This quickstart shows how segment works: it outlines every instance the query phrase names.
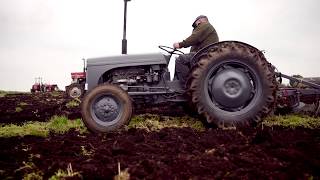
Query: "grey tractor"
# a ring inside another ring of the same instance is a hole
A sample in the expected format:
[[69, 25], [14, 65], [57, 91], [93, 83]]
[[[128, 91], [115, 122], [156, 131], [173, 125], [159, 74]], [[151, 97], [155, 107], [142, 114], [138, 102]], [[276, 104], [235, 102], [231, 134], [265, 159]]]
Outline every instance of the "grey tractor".
[[189, 104], [208, 124], [214, 124], [220, 127], [229, 127], [250, 126], [258, 123], [274, 109], [277, 96], [277, 78], [274, 67], [268, 62], [261, 51], [250, 45], [242, 42], [234, 41], [223, 41], [208, 46], [200, 50], [192, 59], [190, 67], [190, 73], [185, 90], [179, 80], [171, 80], [168, 65], [173, 54], [183, 54], [179, 50], [164, 46], [158, 47], [168, 53], [159, 53], [135, 55], [122, 55], [110, 57], [93, 58], [87, 59], [86, 76], [86, 81], [88, 90], [82, 101], [81, 110], [84, 123], [91, 131], [101, 133], [113, 131], [128, 123], [132, 115], [134, 106], [141, 107], [138, 105], [155, 105], [169, 102]]

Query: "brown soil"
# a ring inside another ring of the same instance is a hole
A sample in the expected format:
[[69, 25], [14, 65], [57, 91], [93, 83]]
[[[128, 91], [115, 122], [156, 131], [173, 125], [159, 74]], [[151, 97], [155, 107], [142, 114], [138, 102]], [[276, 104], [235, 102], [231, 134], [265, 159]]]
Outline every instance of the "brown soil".
[[66, 95], [62, 92], [56, 92], [54, 93], [39, 93], [31, 94], [27, 93], [19, 94], [9, 94], [4, 97], [0, 97], [0, 123], [13, 123], [17, 124], [28, 121], [45, 121], [49, 120], [52, 116], [57, 115], [64, 115], [71, 119], [75, 119], [81, 117], [80, 111], [78, 107], [67, 107], [68, 102], [72, 101], [72, 99], [66, 97]]
[[[60, 92], [56, 92], [54, 93], [38, 93], [32, 94], [28, 93], [14, 94], [9, 94], [4, 97], [0, 97], [0, 123], [12, 123], [17, 124], [29, 121], [48, 121], [52, 116], [57, 115], [62, 115], [66, 116], [70, 119], [74, 119], [81, 118], [80, 107], [68, 107], [68, 103], [74, 99], [72, 99], [67, 97], [66, 93]], [[135, 110], [135, 114], [149, 113], [153, 113], [165, 115], [173, 115], [177, 116], [186, 115], [182, 106], [177, 106], [177, 104], [170, 104], [166, 103], [155, 107], [145, 106]], [[174, 107], [175, 111], [171, 111]], [[17, 107], [19, 109], [17, 112]]]
[[[305, 179], [309, 177], [320, 178], [320, 134], [319, 130], [298, 129], [294, 130], [277, 128], [273, 129], [268, 128], [263, 130], [257, 129], [250, 131], [238, 131], [231, 130], [227, 131], [215, 129], [204, 132], [197, 132], [188, 128], [182, 129], [164, 129], [158, 132], [151, 132], [135, 129], [99, 136], [93, 134], [81, 135], [74, 131], [64, 135], [53, 135], [48, 138], [43, 138], [30, 136], [22, 138], [17, 137], [11, 138], [0, 138], [0, 167], [1, 171], [0, 178], [11, 177], [15, 179], [21, 179], [25, 173], [30, 173], [36, 171], [41, 171], [46, 179], [50, 177], [60, 169], [66, 170], [70, 162], [74, 172], [80, 172], [84, 179], [110, 179], [118, 173], [117, 166], [119, 161], [122, 170], [127, 168], [132, 179], [190, 179], [218, 179], [222, 178], [239, 179]], [[30, 162], [34, 163], [33, 169], [24, 167], [23, 162]]]
[[[60, 169], [67, 171], [68, 163], [72, 165], [73, 172], [79, 172], [84, 179], [111, 179], [118, 174], [118, 162], [121, 166], [121, 170], [128, 169], [131, 179], [258, 179], [307, 179], [311, 177], [315, 179], [320, 179], [320, 129], [290, 129], [277, 127], [260, 129], [229, 130], [211, 129], [204, 132], [198, 132], [189, 128], [169, 128], [163, 129], [158, 132], [148, 132], [144, 130], [136, 129], [124, 130], [103, 135], [87, 134], [82, 135], [74, 131], [61, 135], [53, 134], [47, 138], [30, 136], [22, 137], [0, 138], [0, 179], [20, 179], [28, 173], [39, 173], [47, 179]], [[58, 98], [47, 94], [39, 94], [39, 102], [32, 101], [32, 95], [11, 95], [6, 97], [5, 104], [3, 98], [0, 98], [1, 107], [0, 114], [1, 123], [7, 123], [11, 120], [15, 122], [22, 122], [28, 120], [41, 120], [50, 118], [53, 114], [77, 114], [80, 110], [71, 110], [65, 107], [67, 102], [62, 96]], [[13, 112], [20, 101], [29, 104], [19, 113]], [[37, 116], [28, 112], [34, 112], [37, 107]], [[24, 97], [19, 100], [19, 96]]]

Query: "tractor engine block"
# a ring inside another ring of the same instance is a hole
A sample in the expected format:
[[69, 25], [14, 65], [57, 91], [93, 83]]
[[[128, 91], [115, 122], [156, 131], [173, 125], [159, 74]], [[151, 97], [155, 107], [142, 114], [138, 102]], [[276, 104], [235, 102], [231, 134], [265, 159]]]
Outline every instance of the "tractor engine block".
[[118, 69], [113, 71], [112, 74], [111, 78], [112, 83], [118, 84], [133, 85], [141, 85], [146, 83], [149, 84], [158, 83], [160, 79], [159, 77], [159, 73], [158, 69], [156, 72], [152, 67], [138, 67], [140, 68], [136, 68]]

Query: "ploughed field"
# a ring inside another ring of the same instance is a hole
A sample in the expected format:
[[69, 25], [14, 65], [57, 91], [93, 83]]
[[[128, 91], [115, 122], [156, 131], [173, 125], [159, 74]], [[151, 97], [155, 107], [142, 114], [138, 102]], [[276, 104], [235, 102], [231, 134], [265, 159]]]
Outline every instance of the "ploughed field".
[[[137, 111], [135, 113], [153, 112], [161, 115], [137, 115], [128, 126], [116, 132], [101, 135], [93, 134], [87, 131], [81, 132], [77, 129], [72, 129], [63, 133], [49, 132], [48, 136], [37, 136], [33, 135], [19, 136], [0, 136], [0, 179], [14, 179], [33, 178], [40, 179], [59, 178], [63, 177], [73, 179], [112, 179], [116, 178], [145, 179], [262, 179], [320, 179], [320, 128], [294, 128], [279, 126], [269, 126], [265, 125], [250, 129], [225, 130], [212, 128], [207, 130], [197, 123], [193, 124], [196, 119], [185, 115], [180, 107], [171, 105], [170, 107], [155, 107]], [[42, 94], [8, 94], [0, 98], [0, 129], [12, 123], [23, 126], [25, 122], [40, 121], [49, 121], [52, 116], [56, 115], [65, 116], [70, 120], [81, 118], [79, 107], [79, 101], [66, 98], [63, 93]], [[178, 117], [167, 116], [172, 114], [182, 116]], [[148, 123], [139, 123], [145, 119]], [[154, 129], [154, 123], [158, 126]]]
[[0, 96], [0, 123], [21, 123], [29, 121], [46, 121], [54, 115], [64, 115], [71, 119], [80, 118], [81, 116], [79, 107], [79, 103], [77, 100], [73, 100], [67, 97], [67, 95], [62, 92], [54, 92], [52, 93], [38, 93], [34, 94], [28, 93], [10, 93], [2, 96], [5, 96], [3, 97]]

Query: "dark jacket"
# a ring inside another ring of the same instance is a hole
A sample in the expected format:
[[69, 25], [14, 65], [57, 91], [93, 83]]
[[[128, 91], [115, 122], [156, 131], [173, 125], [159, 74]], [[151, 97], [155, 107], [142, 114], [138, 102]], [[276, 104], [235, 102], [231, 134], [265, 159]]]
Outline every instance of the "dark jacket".
[[207, 23], [203, 23], [199, 24], [195, 29], [194, 27], [192, 34], [186, 39], [179, 43], [180, 47], [182, 47], [186, 48], [192, 46], [190, 52], [196, 52], [208, 45], [219, 41], [219, 39], [216, 31], [212, 25], [208, 22]]

